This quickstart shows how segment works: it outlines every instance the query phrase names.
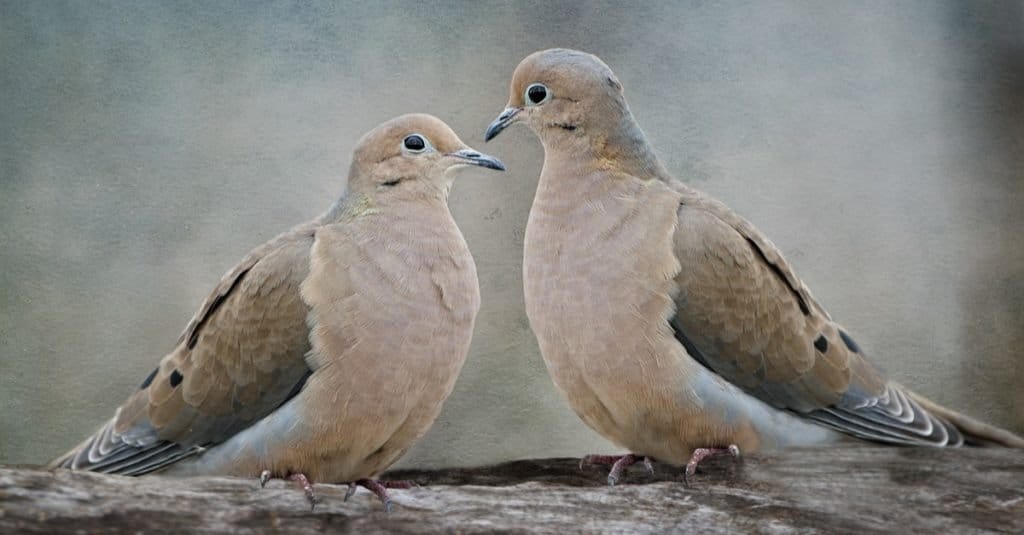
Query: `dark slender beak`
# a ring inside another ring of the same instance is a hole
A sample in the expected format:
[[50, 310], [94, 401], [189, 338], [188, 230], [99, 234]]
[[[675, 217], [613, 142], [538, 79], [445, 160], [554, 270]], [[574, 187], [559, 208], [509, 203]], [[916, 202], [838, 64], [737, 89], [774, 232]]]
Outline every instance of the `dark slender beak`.
[[501, 113], [495, 121], [490, 124], [486, 131], [484, 137], [486, 143], [495, 137], [506, 128], [515, 122], [515, 119], [522, 110], [522, 108], [508, 107]]
[[504, 172], [506, 169], [503, 163], [493, 156], [483, 154], [472, 149], [466, 148], [446, 155], [448, 156], [462, 160], [460, 163], [475, 165]]

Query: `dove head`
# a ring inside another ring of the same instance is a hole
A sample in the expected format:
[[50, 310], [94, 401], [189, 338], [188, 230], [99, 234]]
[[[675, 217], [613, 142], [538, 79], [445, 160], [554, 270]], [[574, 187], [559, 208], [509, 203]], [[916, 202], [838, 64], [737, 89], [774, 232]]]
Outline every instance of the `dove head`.
[[453, 171], [468, 166], [477, 166], [504, 171], [504, 165], [494, 157], [481, 153], [467, 146], [443, 121], [427, 114], [410, 114], [395, 118], [380, 125], [363, 136], [354, 150], [348, 181], [347, 192], [380, 200], [442, 195], [446, 199], [454, 177]]
[[623, 117], [629, 115], [621, 85], [614, 73], [601, 59], [588, 53], [567, 49], [550, 49], [534, 53], [522, 60], [515, 70], [511, 82], [510, 97], [506, 108], [487, 130], [485, 139], [490, 140], [511, 124], [522, 122], [537, 134], [545, 144], [558, 139], [573, 138], [614, 127]]
[[646, 177], [666, 174], [630, 111], [625, 99], [622, 86], [615, 74], [601, 59], [588, 53], [567, 49], [550, 49], [534, 53], [522, 60], [514, 72], [507, 106], [484, 134], [488, 142], [513, 123], [522, 122], [538, 135], [548, 156], [566, 156], [579, 161], [589, 161], [616, 167], [623, 171]]

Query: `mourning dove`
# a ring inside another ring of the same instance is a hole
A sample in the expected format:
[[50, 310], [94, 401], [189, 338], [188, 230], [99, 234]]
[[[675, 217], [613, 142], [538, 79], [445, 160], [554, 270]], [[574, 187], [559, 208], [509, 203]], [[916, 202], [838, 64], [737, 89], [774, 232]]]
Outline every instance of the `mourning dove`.
[[846, 436], [892, 444], [946, 446], [989, 444], [1024, 447], [1024, 439], [938, 405], [885, 378], [865, 357], [855, 341], [816, 301], [775, 246], [751, 224], [718, 201], [681, 183], [664, 169], [629, 110], [619, 80], [599, 58], [576, 50], [554, 49], [530, 54], [514, 71], [508, 105], [486, 132], [487, 141], [515, 122], [525, 123], [539, 138], [545, 149], [543, 168], [527, 224], [524, 247], [524, 279], [526, 312], [551, 376], [581, 419], [611, 442], [634, 453], [626, 456], [592, 456], [587, 460], [614, 465], [608, 479], [613, 485], [624, 467], [645, 456], [687, 467], [688, 475], [709, 454], [832, 443]]
[[446, 204], [455, 170], [470, 164], [503, 171], [500, 161], [467, 147], [446, 124], [430, 115], [412, 114], [390, 120], [365, 135], [354, 150], [345, 193], [326, 213], [257, 247], [224, 276], [185, 329], [176, 346], [94, 435], [55, 461], [52, 466], [128, 475], [160, 472], [176, 475], [217, 474], [259, 478], [286, 477], [302, 484], [315, 505], [310, 481], [359, 484], [375, 492], [389, 509], [386, 484], [370, 479], [396, 461], [431, 425], [451, 391], [468, 351], [480, 297], [474, 260]]

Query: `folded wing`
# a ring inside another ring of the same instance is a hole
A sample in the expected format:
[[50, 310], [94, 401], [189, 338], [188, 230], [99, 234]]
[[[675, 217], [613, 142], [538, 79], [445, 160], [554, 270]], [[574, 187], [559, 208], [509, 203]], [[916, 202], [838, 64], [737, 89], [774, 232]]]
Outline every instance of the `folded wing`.
[[133, 476], [157, 471], [223, 441], [268, 414], [300, 390], [310, 370], [304, 358], [310, 347], [307, 320], [309, 308], [300, 296], [300, 286], [309, 273], [309, 254], [316, 227], [304, 224], [253, 250], [246, 258], [226, 274], [189, 323], [175, 347], [106, 424], [76, 448], [54, 461], [50, 465]]

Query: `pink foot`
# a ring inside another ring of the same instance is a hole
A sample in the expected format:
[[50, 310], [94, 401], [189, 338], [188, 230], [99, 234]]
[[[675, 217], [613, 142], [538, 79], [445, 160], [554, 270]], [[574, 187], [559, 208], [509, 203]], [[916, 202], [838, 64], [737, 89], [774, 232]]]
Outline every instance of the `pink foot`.
[[395, 481], [384, 481], [369, 479], [361, 479], [354, 482], [350, 483], [344, 498], [346, 502], [356, 491], [359, 485], [373, 492], [380, 500], [384, 506], [385, 512], [390, 513], [392, 510], [392, 501], [386, 489], [408, 489], [415, 486], [414, 482], [401, 480]]
[[[314, 509], [318, 499], [315, 495], [312, 482], [302, 473], [294, 473], [284, 478], [290, 481], [297, 482], [303, 488], [305, 495], [311, 506], [311, 513]], [[260, 475], [259, 479], [261, 487], [265, 487], [266, 483], [273, 477], [269, 470], [263, 470]]]
[[737, 460], [740, 456], [740, 451], [737, 445], [733, 444], [725, 448], [698, 448], [694, 450], [684, 472], [684, 482], [688, 484], [689, 477], [695, 476], [696, 468], [700, 462], [708, 458], [713, 456], [727, 453], [731, 455]]
[[587, 465], [611, 465], [607, 480], [609, 486], [615, 486], [619, 481], [625, 468], [634, 464], [642, 459], [645, 466], [650, 473], [654, 473], [653, 465], [649, 457], [642, 457], [632, 454], [620, 455], [622, 456], [600, 455], [588, 455], [582, 458], [580, 462], [580, 469]]

